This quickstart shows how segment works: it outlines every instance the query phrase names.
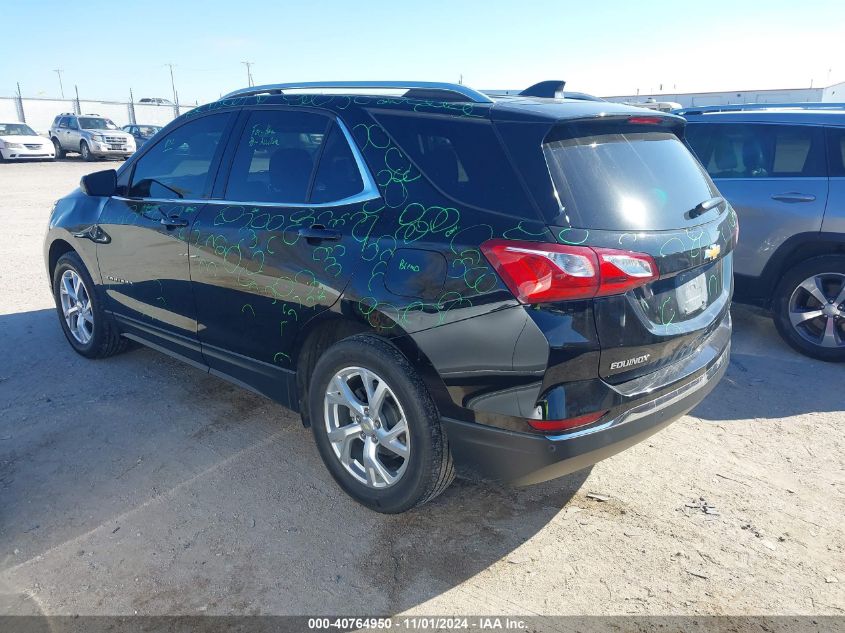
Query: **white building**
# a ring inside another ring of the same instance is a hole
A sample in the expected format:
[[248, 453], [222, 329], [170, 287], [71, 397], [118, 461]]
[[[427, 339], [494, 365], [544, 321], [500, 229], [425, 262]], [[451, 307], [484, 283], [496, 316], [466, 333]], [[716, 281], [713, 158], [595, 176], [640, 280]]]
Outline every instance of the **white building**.
[[676, 102], [683, 107], [754, 103], [832, 102], [845, 103], [845, 82], [841, 82], [828, 87], [735, 91], [688, 93], [674, 93], [662, 92], [655, 94], [623, 95], [602, 97], [609, 101], [635, 104], [644, 103], [651, 99], [655, 102]]

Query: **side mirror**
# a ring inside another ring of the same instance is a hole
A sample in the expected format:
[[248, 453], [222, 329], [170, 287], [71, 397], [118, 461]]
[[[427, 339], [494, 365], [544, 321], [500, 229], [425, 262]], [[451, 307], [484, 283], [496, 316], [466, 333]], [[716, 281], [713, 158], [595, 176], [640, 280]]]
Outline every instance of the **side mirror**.
[[117, 187], [117, 176], [116, 171], [112, 169], [91, 173], [82, 177], [80, 181], [80, 189], [87, 195], [101, 197], [109, 197], [115, 194]]

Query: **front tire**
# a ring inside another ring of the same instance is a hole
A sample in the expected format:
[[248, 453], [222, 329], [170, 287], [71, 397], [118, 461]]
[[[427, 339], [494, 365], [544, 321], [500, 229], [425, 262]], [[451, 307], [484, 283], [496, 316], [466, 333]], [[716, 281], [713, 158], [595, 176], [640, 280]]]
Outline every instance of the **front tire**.
[[801, 262], [784, 275], [775, 292], [773, 304], [774, 321], [779, 333], [790, 346], [805, 355], [825, 361], [840, 362], [845, 361], [845, 255], [826, 255]]
[[83, 161], [90, 162], [94, 160], [94, 156], [93, 156], [87, 143], [88, 142], [82, 141], [80, 145], [80, 151]]
[[400, 513], [433, 499], [445, 490], [454, 478], [454, 468], [446, 437], [441, 427], [438, 412], [420, 377], [404, 356], [388, 342], [373, 335], [358, 335], [340, 341], [323, 353], [311, 377], [308, 396], [312, 430], [321, 456], [330, 473], [345, 492], [370, 509], [384, 513]]
[[128, 341], [120, 336], [112, 317], [103, 310], [96, 292], [95, 285], [85, 266], [76, 252], [70, 252], [60, 256], [53, 274], [53, 292], [60, 323], [68, 341], [76, 352], [88, 358], [105, 358], [119, 353], [127, 347]]
[[61, 159], [65, 158], [66, 154], [65, 150], [63, 150], [60, 143], [57, 138], [51, 139], [55, 149], [55, 159]]

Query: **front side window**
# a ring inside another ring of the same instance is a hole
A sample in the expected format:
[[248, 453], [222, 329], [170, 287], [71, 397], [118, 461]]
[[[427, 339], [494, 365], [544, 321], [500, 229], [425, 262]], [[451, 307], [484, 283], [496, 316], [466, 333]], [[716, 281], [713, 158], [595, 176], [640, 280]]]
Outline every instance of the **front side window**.
[[710, 124], [690, 123], [687, 128], [686, 138], [689, 144], [711, 176], [715, 178], [776, 178], [821, 177], [826, 175], [824, 151], [824, 140], [821, 128], [811, 126], [732, 123], [728, 124]]
[[195, 199], [207, 197], [212, 181], [211, 167], [215, 164], [222, 149], [221, 140], [232, 115], [228, 113], [220, 113], [193, 120], [171, 131], [138, 160], [135, 166], [128, 197], [166, 199]]
[[327, 133], [332, 123], [328, 117], [308, 112], [298, 112], [279, 110], [261, 110], [251, 112], [238, 144], [234, 157], [225, 195], [226, 200], [253, 202], [304, 203], [308, 200], [314, 169], [320, 158]]

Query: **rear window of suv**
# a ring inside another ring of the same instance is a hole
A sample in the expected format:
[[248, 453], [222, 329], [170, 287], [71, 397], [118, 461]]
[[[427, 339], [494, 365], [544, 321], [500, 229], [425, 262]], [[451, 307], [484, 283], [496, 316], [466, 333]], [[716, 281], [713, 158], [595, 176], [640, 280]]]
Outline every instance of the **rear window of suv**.
[[675, 134], [665, 131], [645, 132], [632, 128], [629, 132], [616, 126], [600, 134], [600, 126], [595, 126], [592, 133], [574, 135], [565, 130], [555, 131], [546, 139], [543, 149], [563, 214], [567, 216], [571, 225], [581, 228], [620, 230], [664, 230], [681, 228], [711, 220], [704, 215], [691, 221], [685, 214], [700, 203], [718, 195], [712, 182], [688, 149]]
[[379, 114], [375, 117], [405, 153], [432, 183], [448, 196], [461, 203], [520, 217], [531, 207], [524, 188], [520, 182], [490, 122], [464, 118], [390, 114]]

